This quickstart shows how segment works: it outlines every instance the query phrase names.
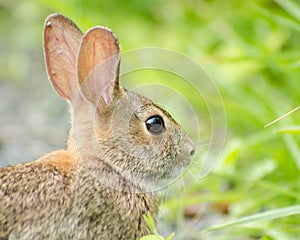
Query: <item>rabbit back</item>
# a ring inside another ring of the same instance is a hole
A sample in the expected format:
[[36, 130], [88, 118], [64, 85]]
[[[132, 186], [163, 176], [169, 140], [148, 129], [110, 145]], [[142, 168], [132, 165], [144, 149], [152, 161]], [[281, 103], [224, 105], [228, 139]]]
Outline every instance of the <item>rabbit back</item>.
[[[67, 170], [71, 164], [70, 159], [66, 151], [59, 151], [51, 154], [31, 163], [21, 164], [0, 169], [0, 239], [9, 236], [13, 239], [25, 238], [29, 239], [34, 236], [47, 237], [47, 231], [45, 231], [43, 222], [47, 222], [49, 232], [51, 232], [51, 227], [55, 221], [61, 221], [66, 212], [70, 207], [71, 202], [70, 195], [71, 174]], [[59, 159], [65, 166], [46, 163], [54, 159]]]

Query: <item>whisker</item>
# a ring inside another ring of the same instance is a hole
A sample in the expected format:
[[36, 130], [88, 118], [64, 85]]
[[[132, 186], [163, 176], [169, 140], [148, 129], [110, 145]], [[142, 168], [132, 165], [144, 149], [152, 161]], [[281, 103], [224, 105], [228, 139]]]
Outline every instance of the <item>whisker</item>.
[[216, 141], [216, 142], [202, 143], [198, 143], [197, 146], [205, 146], [214, 145], [221, 144], [224, 142], [222, 141]]
[[166, 199], [168, 199], [171, 191], [171, 188], [167, 188], [164, 190], [164, 194], [162, 194], [161, 199], [163, 203], [164, 201], [165, 203]]
[[186, 191], [183, 181], [183, 177], [180, 177], [178, 180], [177, 191], [178, 189], [178, 194], [182, 194], [183, 192], [186, 193]]
[[196, 180], [197, 179], [195, 173], [190, 169], [188, 169], [188, 174], [194, 179], [192, 180]]

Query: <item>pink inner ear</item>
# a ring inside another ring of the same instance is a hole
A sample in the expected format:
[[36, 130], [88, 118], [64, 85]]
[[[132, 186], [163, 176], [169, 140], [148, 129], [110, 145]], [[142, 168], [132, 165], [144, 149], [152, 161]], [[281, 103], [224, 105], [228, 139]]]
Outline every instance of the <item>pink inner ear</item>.
[[92, 81], [92, 85], [95, 90], [95, 92], [98, 97], [102, 97], [102, 98], [107, 106], [111, 101], [113, 97], [114, 93], [114, 89], [118, 76], [118, 72], [119, 56], [117, 55], [106, 60], [94, 68], [94, 70], [90, 73], [88, 78], [92, 78], [88, 81]]
[[118, 42], [116, 38], [108, 28], [96, 27], [88, 31], [83, 38], [79, 52], [78, 61], [78, 78], [82, 92], [86, 98], [94, 103], [98, 102], [100, 97], [103, 99], [106, 105], [110, 103], [114, 95], [114, 90], [117, 83], [118, 85], [119, 51], [120, 53]]
[[73, 22], [67, 18], [63, 16], [58, 14], [54, 14], [49, 16], [46, 20], [44, 32], [44, 50], [46, 62], [47, 71], [48, 71], [49, 78], [53, 86], [59, 95], [70, 100], [72, 100], [78, 92], [77, 75], [76, 63], [77, 59], [77, 54], [80, 44], [82, 36], [81, 32]]

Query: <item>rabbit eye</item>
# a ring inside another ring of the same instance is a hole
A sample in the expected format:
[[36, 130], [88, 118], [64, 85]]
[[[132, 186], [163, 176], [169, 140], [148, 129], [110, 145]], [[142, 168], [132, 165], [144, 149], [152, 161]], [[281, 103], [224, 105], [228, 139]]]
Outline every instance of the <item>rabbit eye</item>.
[[164, 122], [162, 117], [158, 115], [156, 115], [147, 119], [145, 123], [148, 131], [152, 134], [155, 135], [159, 135], [166, 131], [165, 127]]

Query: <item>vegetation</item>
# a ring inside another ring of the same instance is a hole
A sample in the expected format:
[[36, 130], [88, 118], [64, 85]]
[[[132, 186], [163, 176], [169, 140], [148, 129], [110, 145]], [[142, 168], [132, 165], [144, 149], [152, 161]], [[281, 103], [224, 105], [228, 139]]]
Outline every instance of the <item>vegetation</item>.
[[[0, 49], [4, 49], [0, 59], [0, 84], [3, 79], [10, 79], [21, 85], [28, 80], [22, 78], [32, 62], [28, 61], [32, 52], [42, 55], [41, 48], [42, 31], [44, 19], [49, 13], [60, 12], [72, 19], [84, 31], [93, 26], [99, 24], [113, 29], [120, 41], [123, 51], [152, 46], [174, 50], [187, 56], [202, 66], [214, 81], [222, 97], [222, 102], [211, 103], [221, 111], [224, 103], [227, 120], [227, 135], [224, 148], [215, 168], [206, 176], [200, 176], [201, 166], [209, 141], [200, 140], [197, 158], [182, 179], [164, 191], [167, 196], [163, 202], [158, 228], [149, 239], [162, 238], [156, 231], [170, 239], [259, 239], [268, 240], [297, 239], [300, 235], [300, 173], [299, 121], [300, 112], [296, 111], [265, 129], [265, 125], [300, 105], [300, 2], [290, 0], [259, 0], [249, 1], [227, 0], [182, 0], [167, 1], [159, 0], [131, 0], [127, 1], [71, 0], [62, 1], [56, 0], [0, 1]], [[196, 114], [200, 119], [201, 138], [209, 139], [210, 119], [204, 101], [192, 97], [187, 87], [181, 87], [179, 83], [173, 86], [181, 89], [181, 94], [187, 98], [191, 106], [196, 107]], [[151, 82], [166, 83], [167, 73], [143, 71], [139, 73], [132, 73], [144, 84]], [[192, 135], [195, 128], [185, 121], [186, 128]], [[214, 101], [215, 95], [210, 96], [205, 89], [201, 90], [207, 94], [207, 101]], [[19, 65], [17, 70], [12, 65]]]

